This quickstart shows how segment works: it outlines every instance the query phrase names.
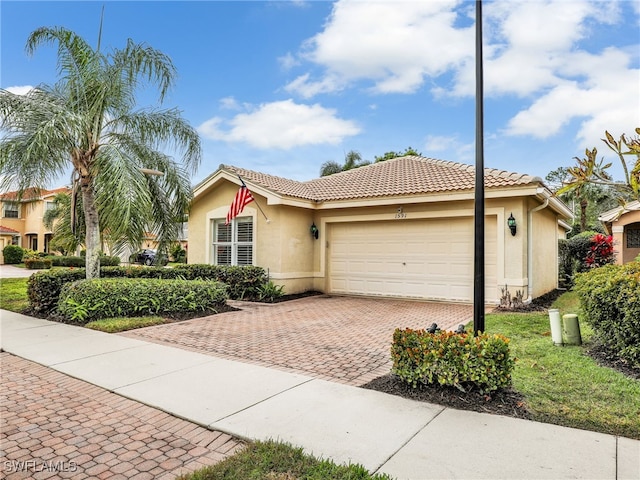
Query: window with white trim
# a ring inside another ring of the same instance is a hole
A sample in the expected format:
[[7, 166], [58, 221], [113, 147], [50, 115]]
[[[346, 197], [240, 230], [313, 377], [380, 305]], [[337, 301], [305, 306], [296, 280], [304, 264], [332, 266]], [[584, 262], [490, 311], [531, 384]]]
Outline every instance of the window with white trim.
[[238, 217], [231, 221], [229, 225], [225, 225], [225, 219], [218, 219], [213, 221], [213, 264], [218, 265], [253, 265], [253, 221], [252, 217]]
[[19, 218], [19, 204], [5, 203], [4, 206], [3, 210], [3, 214], [4, 218]]

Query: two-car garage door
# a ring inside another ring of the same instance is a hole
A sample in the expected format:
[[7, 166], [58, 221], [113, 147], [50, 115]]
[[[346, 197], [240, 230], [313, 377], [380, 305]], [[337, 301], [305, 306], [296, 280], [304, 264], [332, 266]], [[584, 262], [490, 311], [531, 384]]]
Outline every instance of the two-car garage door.
[[[338, 294], [377, 295], [428, 299], [439, 299], [468, 302], [473, 300], [473, 218], [458, 218], [337, 223], [330, 224], [328, 258], [329, 291]], [[485, 295], [487, 301], [497, 300], [496, 270], [497, 230], [495, 217], [487, 217], [485, 224]]]

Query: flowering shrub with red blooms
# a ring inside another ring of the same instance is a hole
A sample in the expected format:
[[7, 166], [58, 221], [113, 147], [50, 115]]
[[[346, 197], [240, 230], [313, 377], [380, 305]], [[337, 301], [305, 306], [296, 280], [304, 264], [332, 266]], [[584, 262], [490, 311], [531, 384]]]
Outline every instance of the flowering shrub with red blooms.
[[614, 263], [615, 259], [615, 253], [613, 247], [613, 238], [611, 235], [607, 236], [601, 234], [597, 234], [592, 237], [590, 249], [585, 259], [586, 265], [590, 268], [595, 268]]

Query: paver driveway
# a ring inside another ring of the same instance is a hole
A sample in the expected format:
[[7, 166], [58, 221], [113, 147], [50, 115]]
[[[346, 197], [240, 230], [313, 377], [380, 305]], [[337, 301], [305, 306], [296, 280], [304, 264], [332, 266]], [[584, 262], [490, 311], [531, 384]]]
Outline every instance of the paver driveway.
[[321, 295], [276, 304], [232, 303], [241, 310], [192, 320], [145, 328], [121, 334], [154, 342], [163, 343], [212, 355], [305, 374], [318, 378], [359, 386], [379, 376], [389, 373], [391, 367], [390, 350], [393, 331], [397, 328], [426, 328], [435, 322], [443, 329], [455, 329], [459, 323], [466, 323], [474, 318], [472, 305], [350, 297], [336, 297]]

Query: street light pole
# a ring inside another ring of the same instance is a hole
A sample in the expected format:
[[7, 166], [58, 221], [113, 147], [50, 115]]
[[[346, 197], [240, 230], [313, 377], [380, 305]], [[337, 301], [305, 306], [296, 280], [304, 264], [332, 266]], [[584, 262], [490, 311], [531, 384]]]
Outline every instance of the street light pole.
[[485, 263], [484, 255], [485, 251], [484, 238], [485, 227], [484, 222], [485, 213], [484, 202], [484, 160], [483, 137], [483, 70], [482, 47], [482, 0], [476, 0], [476, 50], [475, 55], [476, 77], [476, 134], [475, 138], [476, 148], [475, 191], [474, 222], [474, 336], [485, 330]]

